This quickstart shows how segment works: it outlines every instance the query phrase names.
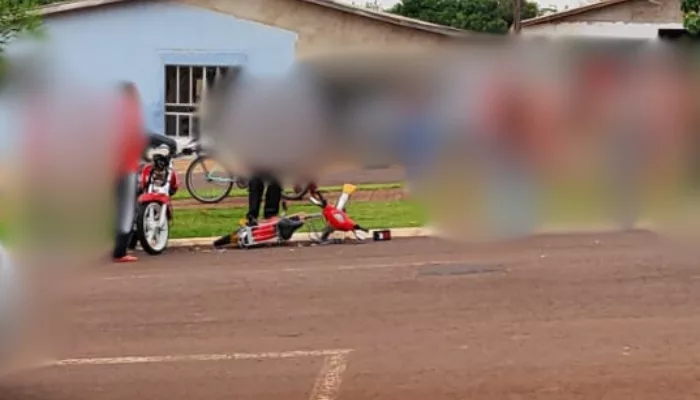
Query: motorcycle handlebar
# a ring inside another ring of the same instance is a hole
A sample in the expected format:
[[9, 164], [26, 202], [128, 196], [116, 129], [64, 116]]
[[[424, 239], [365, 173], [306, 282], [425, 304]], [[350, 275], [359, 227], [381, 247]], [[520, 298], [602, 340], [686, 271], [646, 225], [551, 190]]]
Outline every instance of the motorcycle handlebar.
[[146, 136], [148, 137], [148, 142], [146, 150], [163, 146], [167, 146], [171, 157], [177, 155], [177, 142], [173, 139], [164, 135], [158, 134], [150, 133]]
[[199, 142], [194, 140], [187, 145], [178, 153], [178, 143], [173, 139], [162, 134], [148, 133], [147, 135], [147, 144], [144, 150], [143, 159], [147, 159], [146, 154], [148, 150], [164, 146], [168, 147], [168, 156], [173, 159], [193, 155], [197, 155], [203, 151], [202, 146]]
[[314, 204], [320, 207], [324, 207], [327, 205], [327, 201], [321, 192], [322, 191], [314, 190], [310, 195], [309, 200]]

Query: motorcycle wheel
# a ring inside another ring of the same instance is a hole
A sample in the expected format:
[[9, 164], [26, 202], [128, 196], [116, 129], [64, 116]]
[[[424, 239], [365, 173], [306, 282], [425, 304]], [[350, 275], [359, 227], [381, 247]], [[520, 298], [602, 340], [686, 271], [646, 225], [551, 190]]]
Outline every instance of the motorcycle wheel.
[[167, 247], [169, 236], [169, 225], [167, 219], [163, 226], [158, 226], [158, 217], [164, 205], [158, 202], [153, 201], [145, 203], [139, 205], [136, 222], [137, 226], [136, 233], [139, 242], [145, 252], [151, 255], [157, 255], [162, 253]]

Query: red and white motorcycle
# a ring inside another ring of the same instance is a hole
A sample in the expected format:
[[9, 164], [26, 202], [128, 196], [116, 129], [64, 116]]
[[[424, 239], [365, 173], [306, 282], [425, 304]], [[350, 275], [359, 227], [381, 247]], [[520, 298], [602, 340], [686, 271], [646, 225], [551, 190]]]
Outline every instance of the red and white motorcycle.
[[149, 151], [148, 162], [142, 169], [139, 177], [136, 213], [132, 242], [132, 249], [138, 242], [147, 254], [158, 255], [167, 248], [170, 224], [173, 219], [173, 210], [171, 198], [178, 190], [180, 186], [180, 179], [173, 166], [173, 161], [176, 157], [177, 146], [169, 143]]

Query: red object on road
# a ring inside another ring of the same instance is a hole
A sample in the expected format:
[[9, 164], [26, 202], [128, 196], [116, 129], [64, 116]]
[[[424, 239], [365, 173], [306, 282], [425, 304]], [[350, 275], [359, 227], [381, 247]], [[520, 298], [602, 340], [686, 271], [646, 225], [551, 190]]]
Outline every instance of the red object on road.
[[382, 241], [391, 240], [391, 231], [389, 230], [379, 230], [373, 232], [373, 239], [376, 241]]

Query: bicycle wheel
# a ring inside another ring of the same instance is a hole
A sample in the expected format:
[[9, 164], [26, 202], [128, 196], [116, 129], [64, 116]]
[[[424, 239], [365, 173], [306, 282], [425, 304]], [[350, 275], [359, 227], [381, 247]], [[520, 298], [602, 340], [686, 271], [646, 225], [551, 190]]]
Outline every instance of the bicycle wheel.
[[249, 183], [245, 178], [239, 177], [234, 177], [236, 185], [239, 189], [247, 189], [249, 185]]
[[[186, 188], [193, 198], [202, 203], [209, 204], [214, 204], [220, 202], [229, 195], [233, 187], [234, 181], [232, 174], [225, 169], [212, 158], [203, 155], [195, 159], [188, 167], [185, 178]], [[202, 190], [197, 188], [203, 186]]]
[[316, 190], [316, 186], [314, 182], [309, 182], [304, 185], [295, 185], [291, 192], [286, 192], [284, 190], [281, 196], [283, 200], [296, 201], [303, 199], [305, 195]]

